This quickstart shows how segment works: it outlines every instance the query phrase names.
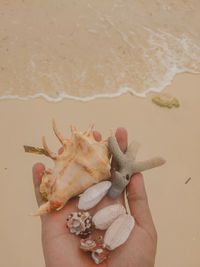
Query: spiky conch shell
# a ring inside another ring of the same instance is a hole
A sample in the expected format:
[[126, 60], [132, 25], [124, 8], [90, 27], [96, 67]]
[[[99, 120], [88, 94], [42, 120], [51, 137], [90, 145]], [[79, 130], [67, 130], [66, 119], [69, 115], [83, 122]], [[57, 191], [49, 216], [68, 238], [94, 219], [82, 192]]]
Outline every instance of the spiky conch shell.
[[31, 214], [36, 216], [44, 214], [63, 207], [69, 199], [83, 192], [92, 185], [110, 177], [110, 154], [108, 148], [108, 141], [106, 140], [98, 142], [94, 139], [93, 132], [93, 124], [86, 132], [78, 132], [74, 126], [71, 126], [72, 135], [70, 139], [63, 138], [56, 128], [55, 122], [53, 119], [53, 129], [56, 136], [57, 136], [63, 147], [63, 151], [59, 156], [48, 149], [44, 136], [42, 140], [44, 148], [53, 160], [55, 164], [52, 170], [47, 169], [44, 173], [40, 187], [40, 191], [42, 194], [47, 196], [47, 202], [41, 205], [38, 211]]

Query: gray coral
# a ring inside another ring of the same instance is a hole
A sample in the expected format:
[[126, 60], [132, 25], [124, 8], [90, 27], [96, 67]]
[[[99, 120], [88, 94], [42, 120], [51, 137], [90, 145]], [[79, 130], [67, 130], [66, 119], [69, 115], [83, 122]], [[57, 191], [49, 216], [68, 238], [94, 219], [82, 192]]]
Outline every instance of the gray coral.
[[162, 157], [155, 157], [148, 160], [136, 162], [136, 156], [139, 146], [139, 144], [134, 141], [129, 145], [127, 150], [125, 154], [122, 152], [115, 137], [113, 136], [112, 136], [108, 138], [108, 146], [111, 153], [119, 168], [119, 171], [115, 171], [114, 176], [112, 181], [112, 185], [108, 193], [109, 197], [112, 199], [116, 199], [123, 191], [130, 181], [131, 176], [136, 173], [162, 165], [166, 162], [165, 161]]

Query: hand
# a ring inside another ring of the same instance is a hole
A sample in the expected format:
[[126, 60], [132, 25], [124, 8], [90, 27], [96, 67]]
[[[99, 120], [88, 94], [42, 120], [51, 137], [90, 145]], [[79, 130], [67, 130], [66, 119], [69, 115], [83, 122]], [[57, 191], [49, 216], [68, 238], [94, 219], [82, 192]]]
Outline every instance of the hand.
[[[131, 212], [135, 219], [135, 225], [126, 243], [111, 252], [107, 260], [100, 264], [101, 266], [126, 267], [153, 267], [155, 259], [157, 240], [157, 236], [148, 204], [143, 178], [141, 174], [137, 174], [132, 177], [127, 189], [128, 200]], [[66, 206], [59, 211], [55, 211], [51, 213], [41, 216], [42, 228], [42, 242], [45, 261], [47, 267], [80, 267], [90, 267], [97, 266], [87, 253], [82, 251], [79, 247], [80, 242], [80, 238], [70, 233], [68, 229], [66, 229], [66, 216], [77, 209], [77, 198], [68, 201]], [[33, 180], [35, 188], [35, 192], [38, 205], [42, 205], [42, 200], [39, 188], [45, 167], [42, 163], [38, 163], [33, 166]], [[127, 147], [127, 131], [123, 128], [118, 128], [115, 135], [122, 151], [125, 152]], [[94, 214], [101, 207], [106, 206], [114, 202], [107, 197], [105, 197], [97, 206], [90, 210], [90, 214]], [[94, 137], [97, 141], [101, 141], [101, 136], [98, 132], [94, 132]], [[111, 174], [116, 166], [114, 162], [113, 161]], [[123, 197], [118, 201], [123, 202]]]

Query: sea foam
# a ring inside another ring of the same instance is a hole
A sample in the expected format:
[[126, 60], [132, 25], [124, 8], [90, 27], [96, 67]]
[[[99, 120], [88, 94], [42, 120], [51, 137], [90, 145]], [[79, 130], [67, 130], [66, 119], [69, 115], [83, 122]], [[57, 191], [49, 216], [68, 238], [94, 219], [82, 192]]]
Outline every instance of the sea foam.
[[0, 54], [1, 61], [0, 68], [0, 99], [16, 99], [25, 100], [33, 98], [42, 97], [51, 102], [57, 102], [66, 98], [82, 101], [89, 101], [96, 98], [110, 98], [119, 96], [127, 92], [140, 97], [145, 97], [150, 92], [161, 92], [166, 86], [170, 84], [176, 74], [185, 72], [200, 73], [200, 22], [199, 17], [200, 3], [194, 0], [188, 1], [179, 0], [175, 2], [171, 0], [151, 0], [143, 2], [139, 0], [134, 1], [130, 0], [125, 1], [119, 0], [101, 1], [95, 0], [77, 1], [48, 1], [36, 0], [30, 3], [26, 1], [16, 4], [11, 1], [6, 4], [4, 2], [0, 3], [0, 9], [4, 11], [1, 17], [2, 30], [0, 34], [1, 43]]

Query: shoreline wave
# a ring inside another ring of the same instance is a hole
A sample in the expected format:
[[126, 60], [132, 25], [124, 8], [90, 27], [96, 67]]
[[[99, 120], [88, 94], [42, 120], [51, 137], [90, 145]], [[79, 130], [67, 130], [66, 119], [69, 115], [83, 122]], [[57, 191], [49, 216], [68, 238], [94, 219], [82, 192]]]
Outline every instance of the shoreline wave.
[[143, 92], [140, 93], [135, 91], [134, 89], [126, 87], [120, 88], [116, 93], [100, 94], [96, 94], [91, 96], [83, 97], [78, 97], [64, 93], [62, 93], [57, 97], [51, 97], [46, 94], [42, 93], [38, 93], [34, 95], [27, 95], [26, 97], [22, 97], [17, 95], [6, 95], [0, 96], [0, 100], [8, 100], [13, 99], [25, 101], [33, 99], [40, 98], [41, 97], [49, 102], [55, 103], [60, 102], [65, 99], [67, 99], [84, 102], [92, 101], [92, 100], [100, 98], [115, 98], [127, 93], [130, 93], [135, 96], [143, 98], [146, 98], [148, 93], [153, 92], [158, 93], [162, 92], [165, 88], [171, 84], [174, 79], [176, 75], [183, 73], [198, 74], [200, 74], [200, 72], [197, 72], [184, 69], [186, 70], [178, 70], [177, 69], [175, 73], [168, 73], [169, 78], [163, 85], [158, 88], [149, 88]]

